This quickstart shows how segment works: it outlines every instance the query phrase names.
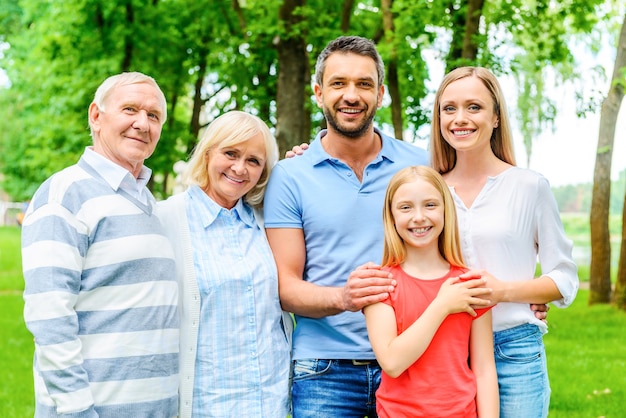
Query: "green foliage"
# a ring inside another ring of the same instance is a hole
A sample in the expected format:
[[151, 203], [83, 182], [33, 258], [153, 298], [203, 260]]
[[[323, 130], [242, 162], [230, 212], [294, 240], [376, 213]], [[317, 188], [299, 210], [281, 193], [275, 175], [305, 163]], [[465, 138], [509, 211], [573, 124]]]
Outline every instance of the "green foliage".
[[[159, 83], [168, 99], [169, 117], [156, 153], [148, 162], [154, 173], [153, 191], [160, 198], [168, 194], [167, 181], [174, 163], [190, 154], [203, 127], [221, 113], [234, 108], [249, 111], [275, 125], [277, 77], [280, 67], [276, 45], [296, 35], [304, 38], [309, 58], [308, 65], [312, 74], [317, 55], [329, 40], [341, 34], [355, 34], [374, 39], [385, 62], [396, 57], [405, 130], [416, 131], [429, 123], [431, 109], [423, 104], [433, 89], [428, 83], [431, 74], [423, 55], [428, 51], [442, 60], [451, 56], [448, 66], [462, 64], [485, 65], [498, 74], [516, 74], [520, 84], [519, 117], [528, 148], [539, 131], [549, 128], [558, 107], [543, 93], [546, 83], [558, 83], [576, 76], [569, 46], [571, 38], [592, 32], [590, 39], [596, 39], [595, 28], [623, 9], [597, 6], [602, 3], [615, 4], [610, 0], [570, 0], [563, 2], [516, 0], [487, 0], [483, 8], [480, 28], [471, 39], [478, 49], [476, 58], [461, 62], [451, 61], [465, 27], [467, 1], [457, 0], [446, 2], [393, 0], [394, 32], [383, 33], [380, 1], [340, 2], [332, 0], [310, 0], [297, 10], [288, 23], [280, 20], [281, 0], [248, 0], [239, 2], [178, 0], [144, 2], [124, 0], [6, 0], [0, 3], [0, 40], [11, 46], [0, 55], [0, 67], [6, 70], [12, 86], [0, 91], [0, 170], [4, 175], [3, 189], [15, 200], [27, 199], [47, 176], [74, 162], [90, 142], [86, 111], [97, 85], [110, 74], [134, 70], [152, 75]], [[303, 105], [311, 112], [313, 135], [324, 116], [312, 100]], [[385, 105], [377, 115], [376, 124], [391, 124], [390, 108]], [[303, 86], [310, 97], [311, 86]], [[294, 145], [304, 139], [293, 138]]]

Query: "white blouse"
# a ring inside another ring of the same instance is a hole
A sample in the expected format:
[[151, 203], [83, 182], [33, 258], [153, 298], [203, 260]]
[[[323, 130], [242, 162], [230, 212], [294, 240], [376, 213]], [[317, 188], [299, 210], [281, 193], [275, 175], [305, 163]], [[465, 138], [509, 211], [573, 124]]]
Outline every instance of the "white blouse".
[[[557, 205], [546, 178], [534, 171], [514, 166], [498, 175], [489, 178], [469, 209], [450, 187], [456, 205], [462, 251], [469, 268], [486, 270], [498, 279], [505, 281], [533, 280], [538, 260], [542, 269], [536, 276], [546, 275], [553, 279], [564, 298], [552, 302], [555, 306], [563, 308], [569, 306], [575, 299], [579, 285], [577, 269], [572, 257], [572, 243], [565, 235]], [[534, 323], [547, 333], [547, 324], [535, 318], [527, 303], [499, 303], [493, 310], [493, 331], [505, 330], [526, 323]]]

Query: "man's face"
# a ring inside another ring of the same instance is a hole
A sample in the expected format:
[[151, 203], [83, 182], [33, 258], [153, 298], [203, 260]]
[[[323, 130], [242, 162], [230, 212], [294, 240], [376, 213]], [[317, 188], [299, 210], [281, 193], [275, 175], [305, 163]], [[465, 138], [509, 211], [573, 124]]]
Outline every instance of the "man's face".
[[94, 139], [94, 150], [119, 165], [127, 169], [137, 178], [145, 159], [152, 155], [160, 137], [164, 112], [161, 106], [160, 93], [157, 88], [147, 83], [136, 83], [115, 87], [106, 99], [104, 112], [92, 103], [89, 109], [89, 113]]
[[352, 138], [357, 138], [362, 135], [370, 128], [377, 109], [381, 106], [384, 91], [384, 87], [378, 85], [378, 75], [375, 63], [371, 58], [351, 53], [333, 53], [327, 59], [324, 73], [322, 86], [315, 85], [315, 93], [318, 104], [322, 109], [327, 120], [329, 129], [345, 137]]

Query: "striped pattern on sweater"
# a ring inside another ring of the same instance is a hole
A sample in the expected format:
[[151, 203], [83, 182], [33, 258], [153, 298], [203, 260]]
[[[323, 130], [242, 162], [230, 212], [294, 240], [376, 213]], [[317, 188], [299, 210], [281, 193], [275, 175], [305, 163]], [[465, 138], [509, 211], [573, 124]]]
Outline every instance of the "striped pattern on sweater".
[[82, 158], [78, 164], [67, 168], [48, 179], [35, 194], [25, 218], [22, 233], [22, 250], [25, 285], [24, 298], [24, 317], [28, 328], [35, 337], [34, 373], [35, 377], [36, 417], [53, 417], [69, 413], [74, 417], [169, 417], [177, 415], [178, 343], [177, 289], [173, 250], [163, 233], [161, 223], [152, 212], [153, 200], [147, 206], [122, 191], [114, 191]]

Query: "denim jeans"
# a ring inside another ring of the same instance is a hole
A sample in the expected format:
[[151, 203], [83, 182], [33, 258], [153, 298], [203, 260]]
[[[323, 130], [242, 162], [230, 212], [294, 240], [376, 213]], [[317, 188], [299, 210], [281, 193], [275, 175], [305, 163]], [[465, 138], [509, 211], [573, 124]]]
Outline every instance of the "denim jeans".
[[526, 324], [494, 333], [494, 345], [500, 397], [500, 418], [542, 418], [548, 415], [550, 392], [545, 351], [541, 331], [536, 325]]
[[380, 383], [381, 375], [381, 368], [374, 360], [368, 364], [353, 365], [351, 360], [335, 360], [307, 359], [294, 361], [292, 394], [293, 408], [293, 418], [329, 418], [333, 417], [351, 418], [376, 417], [375, 392]]

